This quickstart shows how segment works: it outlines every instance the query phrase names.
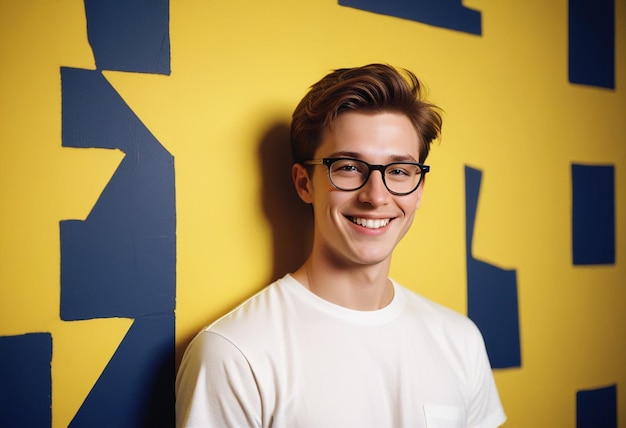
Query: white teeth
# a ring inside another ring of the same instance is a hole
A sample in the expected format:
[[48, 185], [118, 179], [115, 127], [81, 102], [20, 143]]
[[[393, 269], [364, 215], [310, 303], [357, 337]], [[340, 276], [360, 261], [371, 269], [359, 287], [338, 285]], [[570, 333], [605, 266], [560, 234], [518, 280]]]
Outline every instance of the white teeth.
[[353, 217], [351, 217], [351, 221], [357, 224], [367, 228], [373, 229], [377, 229], [385, 226], [389, 224], [390, 219], [368, 219]]

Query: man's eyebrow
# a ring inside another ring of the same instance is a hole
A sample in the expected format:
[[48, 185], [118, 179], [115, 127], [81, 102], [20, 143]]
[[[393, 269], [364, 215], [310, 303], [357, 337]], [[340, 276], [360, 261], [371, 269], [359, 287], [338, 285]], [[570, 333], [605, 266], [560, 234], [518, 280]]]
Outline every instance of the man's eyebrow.
[[[331, 158], [342, 157], [346, 157], [358, 159], [363, 160], [363, 155], [357, 152], [345, 151], [341, 151], [337, 152], [334, 152], [325, 157]], [[412, 155], [407, 154], [405, 155], [392, 155], [388, 157], [388, 163], [399, 162], [418, 162]]]
[[352, 158], [361, 159], [362, 157], [359, 153], [355, 152], [345, 151], [341, 151], [337, 152], [334, 152], [325, 157], [331, 158], [338, 157], [348, 157]]
[[389, 158], [393, 162], [417, 162], [417, 161], [413, 156], [406, 154], [408, 155], [394, 155]]

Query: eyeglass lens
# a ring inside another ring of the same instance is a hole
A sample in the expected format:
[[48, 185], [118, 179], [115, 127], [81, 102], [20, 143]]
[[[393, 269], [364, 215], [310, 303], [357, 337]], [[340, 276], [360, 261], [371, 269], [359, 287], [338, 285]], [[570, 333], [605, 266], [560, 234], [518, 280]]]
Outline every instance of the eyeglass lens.
[[[341, 159], [332, 163], [329, 168], [330, 179], [334, 185], [340, 189], [347, 190], [355, 190], [362, 186], [368, 180], [370, 173], [370, 168], [368, 164], [362, 161], [351, 159]], [[408, 193], [413, 191], [418, 185], [422, 176], [422, 171], [419, 166], [409, 163], [393, 163], [386, 166], [383, 176], [383, 180], [389, 191], [396, 193]]]

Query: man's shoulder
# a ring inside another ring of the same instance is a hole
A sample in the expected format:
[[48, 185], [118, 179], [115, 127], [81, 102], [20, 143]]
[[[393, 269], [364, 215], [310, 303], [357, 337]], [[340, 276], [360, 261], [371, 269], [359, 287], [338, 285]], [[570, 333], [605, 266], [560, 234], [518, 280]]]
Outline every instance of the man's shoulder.
[[465, 315], [419, 294], [403, 286], [398, 287], [403, 292], [412, 315], [418, 317], [424, 322], [429, 324], [433, 328], [448, 330], [452, 330], [473, 335], [477, 333], [480, 334], [474, 322]]
[[236, 307], [203, 329], [203, 332], [213, 332], [227, 337], [233, 335], [248, 335], [252, 332], [259, 332], [259, 330], [265, 329], [270, 324], [274, 323], [277, 317], [284, 316], [285, 308], [288, 304], [288, 298], [285, 294], [285, 282], [289, 278], [282, 278], [265, 287], [261, 290], [241, 303]]

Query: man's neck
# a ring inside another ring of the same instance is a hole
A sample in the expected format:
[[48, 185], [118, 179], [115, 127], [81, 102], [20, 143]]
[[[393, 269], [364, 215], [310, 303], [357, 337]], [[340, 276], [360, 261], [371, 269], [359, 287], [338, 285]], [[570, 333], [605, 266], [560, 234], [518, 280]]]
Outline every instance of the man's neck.
[[389, 271], [389, 261], [375, 265], [365, 266], [339, 267], [327, 264], [311, 256], [292, 276], [315, 294], [327, 301], [350, 309], [366, 311], [379, 309], [386, 306], [392, 301], [394, 294], [393, 287], [388, 277]]

